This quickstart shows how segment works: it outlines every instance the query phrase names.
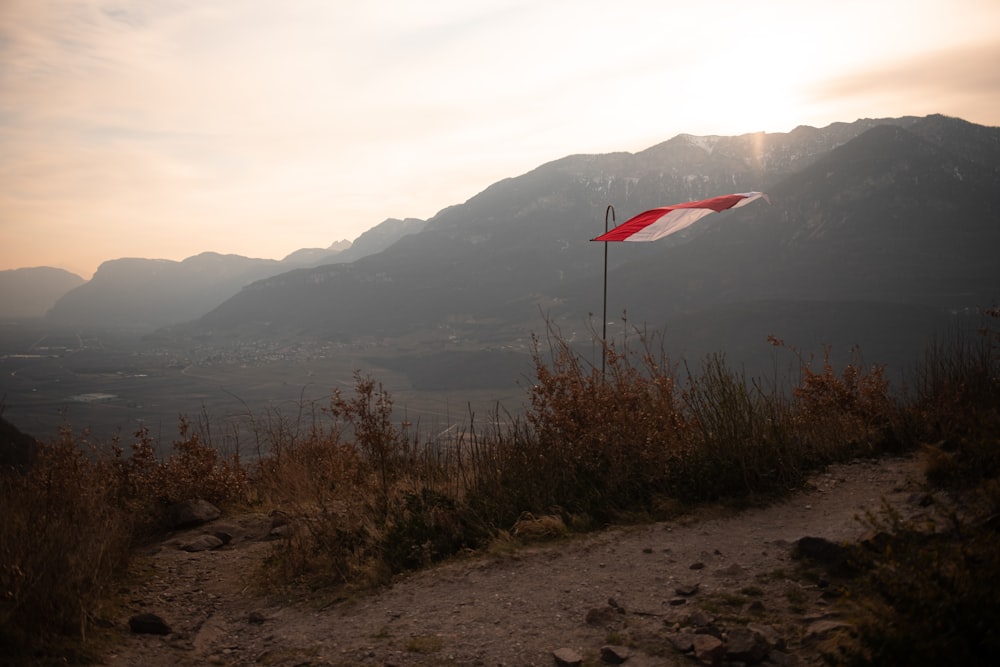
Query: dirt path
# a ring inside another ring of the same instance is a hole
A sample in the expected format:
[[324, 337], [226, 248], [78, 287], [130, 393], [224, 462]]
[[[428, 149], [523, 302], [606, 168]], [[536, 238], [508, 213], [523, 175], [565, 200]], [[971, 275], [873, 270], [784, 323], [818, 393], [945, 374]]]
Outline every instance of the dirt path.
[[[896, 458], [835, 466], [813, 478], [808, 489], [775, 506], [732, 514], [706, 511], [701, 518], [621, 529], [519, 550], [505, 557], [485, 556], [454, 562], [402, 579], [390, 588], [355, 601], [332, 604], [323, 609], [295, 600], [266, 600], [251, 594], [246, 579], [272, 546], [261, 539], [271, 524], [262, 516], [216, 521], [235, 537], [227, 547], [193, 554], [176, 548], [191, 535], [174, 536], [149, 557], [150, 578], [132, 589], [127, 614], [150, 612], [163, 616], [173, 631], [165, 636], [130, 634], [121, 619], [123, 640], [106, 662], [114, 667], [193, 665], [398, 665], [553, 665], [552, 651], [565, 647], [579, 652], [589, 664], [599, 664], [602, 644], [630, 643], [629, 666], [694, 664], [671, 647], [666, 637], [698, 608], [719, 616], [772, 625], [788, 641], [783, 658], [800, 665], [818, 664], [817, 638], [810, 638], [810, 624], [834, 617], [814, 579], [799, 576], [790, 548], [802, 536], [818, 536], [834, 541], [857, 539], [866, 529], [855, 519], [865, 508], [877, 509], [883, 497], [912, 512], [920, 475], [915, 458]], [[683, 599], [676, 589], [697, 586], [697, 592]]]

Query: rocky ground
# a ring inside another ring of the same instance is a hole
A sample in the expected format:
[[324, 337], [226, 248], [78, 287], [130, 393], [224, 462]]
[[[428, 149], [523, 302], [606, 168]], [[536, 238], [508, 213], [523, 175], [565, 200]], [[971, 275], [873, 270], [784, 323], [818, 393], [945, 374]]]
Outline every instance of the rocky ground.
[[[126, 591], [127, 605], [114, 623], [121, 633], [105, 660], [113, 667], [196, 665], [346, 666], [603, 664], [624, 661], [633, 666], [711, 663], [793, 665], [820, 665], [822, 651], [851, 630], [850, 619], [840, 617], [829, 601], [834, 589], [813, 571], [803, 571], [792, 550], [802, 537], [818, 537], [833, 542], [858, 539], [867, 529], [856, 517], [888, 500], [908, 514], [920, 512], [919, 462], [912, 457], [839, 464], [814, 477], [804, 490], [778, 504], [739, 512], [712, 507], [682, 520], [624, 528], [518, 548], [503, 555], [481, 555], [458, 560], [402, 578], [388, 588], [348, 601], [261, 597], [250, 580], [272, 548], [272, 518], [262, 515], [227, 517], [170, 537], [140, 560], [140, 578]], [[128, 619], [151, 614], [165, 623], [158, 634], [131, 631]], [[204, 534], [231, 535], [229, 544], [188, 552]]]

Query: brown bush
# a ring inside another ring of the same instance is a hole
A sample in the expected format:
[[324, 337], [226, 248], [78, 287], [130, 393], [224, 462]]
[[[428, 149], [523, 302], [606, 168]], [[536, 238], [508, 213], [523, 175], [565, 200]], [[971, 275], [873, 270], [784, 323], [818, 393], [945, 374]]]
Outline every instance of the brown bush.
[[14, 654], [47, 644], [41, 639], [65, 636], [86, 637], [88, 625], [106, 600], [117, 572], [127, 563], [133, 536], [132, 518], [119, 502], [122, 482], [113, 461], [94, 459], [67, 430], [57, 442], [39, 446], [34, 464], [25, 471], [7, 471], [0, 475], [0, 556], [0, 643]]
[[[7, 468], [0, 472], [0, 513], [5, 519], [0, 525], [0, 639], [15, 652], [52, 644], [52, 637], [75, 637], [78, 642], [86, 639], [88, 628], [107, 600], [117, 576], [126, 568], [133, 546], [160, 528], [158, 521], [167, 503], [198, 496], [218, 503], [242, 499], [247, 478], [238, 457], [228, 459], [194, 433], [183, 420], [174, 453], [165, 461], [157, 460], [151, 438], [145, 429], [138, 430], [127, 457], [117, 441], [105, 450], [90, 442], [85, 434], [73, 434], [67, 427], [54, 443], [39, 443], [33, 464], [20, 468]], [[79, 642], [71, 651], [85, 646]]]

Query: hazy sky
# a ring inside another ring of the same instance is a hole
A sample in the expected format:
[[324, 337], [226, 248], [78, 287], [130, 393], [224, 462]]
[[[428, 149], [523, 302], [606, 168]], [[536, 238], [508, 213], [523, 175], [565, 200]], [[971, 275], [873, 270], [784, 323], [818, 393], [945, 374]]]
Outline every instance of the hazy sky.
[[184, 258], [206, 250], [278, 259], [295, 250], [353, 238], [388, 217], [430, 217], [446, 206], [461, 203], [491, 184], [569, 154], [641, 150], [679, 134], [739, 134], [757, 131], [786, 132], [801, 124], [818, 126], [861, 118], [943, 113], [986, 125], [1000, 125], [1000, 0], [686, 0], [527, 0], [0, 0], [0, 269], [45, 265], [63, 267], [88, 278], [102, 261], [119, 257]]

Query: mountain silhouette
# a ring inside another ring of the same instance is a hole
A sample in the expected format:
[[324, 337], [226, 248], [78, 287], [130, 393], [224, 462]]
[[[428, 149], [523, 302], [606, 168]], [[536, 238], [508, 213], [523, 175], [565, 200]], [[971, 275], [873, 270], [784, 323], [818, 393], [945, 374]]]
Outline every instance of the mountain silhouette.
[[1000, 266], [990, 255], [1000, 239], [1000, 130], [941, 116], [839, 122], [825, 128], [800, 127], [788, 133], [714, 137], [679, 136], [638, 153], [569, 156], [497, 183], [463, 204], [443, 209], [418, 232], [357, 261], [289, 272], [255, 282], [192, 324], [192, 330], [215, 335], [287, 335], [342, 340], [365, 336], [399, 336], [423, 330], [481, 346], [520, 340], [540, 330], [542, 316], [566, 331], [579, 331], [601, 308], [603, 245], [588, 241], [603, 231], [606, 206], [613, 203], [618, 221], [649, 208], [731, 192], [765, 190], [773, 201], [715, 215], [685, 233], [651, 244], [613, 244], [609, 249], [608, 319], [625, 313], [630, 323], [665, 328], [676, 349], [689, 356], [705, 353], [710, 342], [721, 350], [765, 348], [767, 334], [798, 336], [803, 344], [874, 345], [873, 351], [909, 359], [954, 312], [986, 305], [1000, 296]]
[[58, 300], [52, 299], [38, 315], [44, 314], [55, 324], [148, 331], [198, 318], [241, 290], [245, 286], [257, 280], [302, 267], [311, 267], [333, 262], [347, 262], [384, 249], [402, 237], [422, 228], [424, 221], [388, 219], [359, 236], [355, 242], [339, 241], [324, 249], [308, 248], [293, 252], [280, 261], [206, 252], [179, 262], [159, 259], [123, 258], [103, 263], [90, 281], [71, 290], [67, 288]]
[[[181, 261], [118, 258], [102, 265], [92, 280], [67, 291], [47, 312], [52, 323], [141, 330], [168, 327], [169, 334], [225, 343], [230, 337], [257, 338], [280, 337], [344, 342], [410, 336], [425, 341], [412, 352], [421, 359], [393, 363], [436, 387], [450, 383], [442, 368], [478, 368], [483, 373], [502, 372], [505, 356], [472, 361], [468, 353], [526, 352], [532, 336], [553, 325], [565, 336], [593, 346], [603, 306], [604, 245], [589, 241], [603, 231], [609, 204], [616, 224], [648, 208], [735, 192], [765, 190], [772, 201], [714, 215], [681, 233], [654, 243], [608, 245], [607, 310], [612, 338], [634, 327], [663, 331], [671, 354], [690, 360], [720, 350], [739, 363], [763, 364], [768, 353], [767, 336], [776, 335], [803, 349], [861, 347], [872, 360], [907, 363], [959, 316], [1000, 300], [1000, 269], [993, 256], [1000, 233], [1000, 130], [939, 115], [838, 122], [823, 128], [801, 126], [787, 133], [716, 136], [680, 135], [639, 152], [568, 156], [495, 183], [462, 204], [449, 206], [428, 220], [388, 219], [348, 243], [298, 251], [279, 261], [206, 253]], [[459, 348], [465, 357], [444, 358]]]
[[15, 318], [30, 318], [41, 317], [55, 304], [57, 300], [72, 289], [81, 285], [85, 282], [83, 278], [66, 270], [50, 267], [33, 267], [0, 271], [0, 317]]

